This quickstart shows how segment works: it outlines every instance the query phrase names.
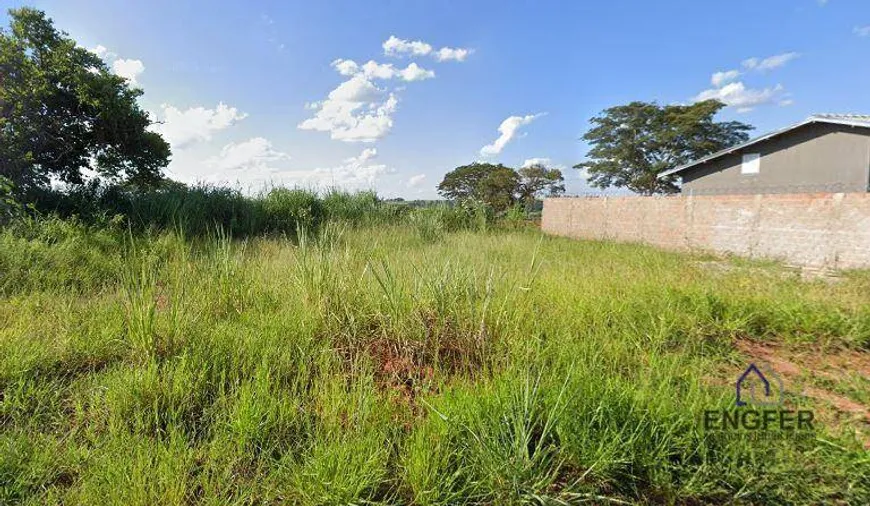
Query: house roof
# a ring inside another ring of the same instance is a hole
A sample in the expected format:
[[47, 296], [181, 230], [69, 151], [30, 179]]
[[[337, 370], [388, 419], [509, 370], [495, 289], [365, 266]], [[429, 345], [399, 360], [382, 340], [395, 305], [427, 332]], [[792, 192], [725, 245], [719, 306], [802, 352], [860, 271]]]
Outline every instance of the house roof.
[[777, 136], [812, 123], [822, 123], [843, 125], [857, 127], [870, 128], [870, 115], [848, 114], [816, 114], [803, 121], [749, 140], [743, 143], [738, 144], [672, 169], [662, 172], [658, 177], [663, 177], [675, 174], [750, 146]]

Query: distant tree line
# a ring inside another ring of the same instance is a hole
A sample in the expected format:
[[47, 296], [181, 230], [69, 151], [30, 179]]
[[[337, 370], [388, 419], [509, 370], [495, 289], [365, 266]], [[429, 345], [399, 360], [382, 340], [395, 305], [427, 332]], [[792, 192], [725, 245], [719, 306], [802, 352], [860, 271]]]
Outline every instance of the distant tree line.
[[438, 192], [446, 198], [457, 201], [474, 201], [486, 204], [500, 212], [520, 204], [529, 210], [534, 204], [535, 200], [545, 196], [554, 196], [565, 192], [564, 178], [560, 170], [539, 164], [521, 168], [517, 170], [500, 164], [474, 163], [458, 167], [447, 173], [438, 186]]

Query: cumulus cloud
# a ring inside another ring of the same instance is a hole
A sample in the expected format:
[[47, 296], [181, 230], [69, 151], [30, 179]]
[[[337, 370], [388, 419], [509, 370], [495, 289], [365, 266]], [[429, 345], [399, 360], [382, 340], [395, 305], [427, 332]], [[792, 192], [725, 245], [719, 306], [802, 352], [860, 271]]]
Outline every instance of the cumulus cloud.
[[195, 142], [211, 140], [213, 133], [227, 128], [240, 120], [244, 119], [247, 115], [238, 111], [235, 107], [231, 107], [221, 102], [213, 109], [202, 107], [193, 107], [183, 110], [171, 105], [162, 104], [162, 114], [156, 115], [161, 122], [154, 125], [153, 129], [164, 137], [171, 145], [175, 149], [183, 148]]
[[461, 62], [465, 60], [471, 52], [471, 49], [461, 48], [457, 48], [443, 47], [433, 54], [437, 61], [447, 61], [452, 60]]
[[446, 61], [464, 61], [472, 51], [471, 49], [445, 47], [435, 50], [433, 46], [425, 42], [419, 40], [415, 41], [400, 39], [392, 34], [382, 45], [385, 55], [395, 57], [400, 57], [405, 55], [420, 56], [430, 56], [441, 62]]
[[415, 81], [433, 78], [435, 75], [434, 71], [424, 69], [420, 67], [415, 63], [411, 63], [404, 69], [398, 71], [399, 76], [406, 81]]
[[345, 164], [356, 165], [361, 165], [377, 157], [377, 148], [365, 148], [358, 156], [349, 158], [345, 160]]
[[[327, 99], [305, 103], [306, 110], [313, 111], [313, 115], [298, 124], [297, 129], [328, 132], [332, 139], [348, 142], [375, 142], [388, 134], [393, 125], [392, 117], [398, 105], [397, 93], [404, 88], [398, 87], [390, 88], [384, 82], [395, 80], [407, 82], [415, 82], [434, 78], [436, 73], [413, 62], [402, 68], [390, 63], [382, 63], [372, 60], [362, 64], [350, 59], [337, 59], [330, 63], [337, 73], [347, 78], [328, 94]], [[460, 48], [442, 48], [436, 51], [427, 43], [420, 41], [407, 41], [391, 36], [383, 45], [384, 52], [390, 56], [407, 55], [432, 55], [439, 61], [465, 59], [470, 51]]]
[[111, 55], [115, 57], [114, 53], [110, 53], [108, 49], [102, 45], [98, 45], [92, 48], [89, 48], [89, 51], [95, 54], [102, 59], [105, 59]]
[[355, 61], [347, 59], [337, 59], [332, 62], [332, 67], [336, 69], [341, 75], [348, 76], [354, 75], [360, 71], [359, 65]]
[[522, 169], [536, 165], [542, 165], [548, 167], [553, 166], [551, 158], [543, 157], [537, 157], [531, 158], [525, 160], [522, 165]]
[[127, 59], [119, 58], [118, 54], [108, 49], [102, 45], [98, 45], [88, 50], [95, 54], [109, 65], [113, 73], [128, 80], [133, 85], [138, 84], [137, 80], [138, 76], [144, 72], [145, 67], [142, 61], [137, 59]]
[[385, 136], [393, 126], [392, 115], [398, 106], [398, 100], [393, 93], [389, 93], [385, 100], [381, 100], [386, 92], [377, 86], [363, 74], [357, 74], [341, 84], [329, 93], [326, 100], [310, 105], [315, 112], [314, 116], [305, 120], [298, 125], [298, 129], [329, 132], [332, 139], [350, 142], [373, 142]]
[[788, 52], [764, 58], [753, 57], [743, 60], [742, 65], [744, 72], [734, 69], [712, 73], [710, 81], [713, 87], [702, 91], [691, 99], [696, 102], [711, 99], [715, 99], [736, 108], [738, 112], [747, 112], [760, 105], [771, 103], [777, 103], [781, 105], [789, 105], [794, 102], [787, 97], [784, 87], [780, 84], [771, 87], [753, 88], [748, 87], [742, 80], [738, 80], [742, 76], [755, 72], [763, 72], [773, 70], [783, 66], [801, 55], [796, 52]]
[[363, 149], [359, 155], [345, 159], [340, 165], [334, 167], [318, 168], [307, 170], [281, 171], [277, 174], [283, 181], [290, 181], [296, 184], [308, 186], [323, 187], [338, 187], [346, 189], [354, 189], [369, 188], [373, 186], [380, 176], [392, 172], [385, 164], [371, 163], [377, 156], [377, 150], [373, 148]]
[[350, 77], [330, 92], [325, 100], [305, 104], [306, 109], [314, 111], [314, 115], [298, 124], [298, 129], [329, 132], [332, 139], [350, 142], [373, 142], [387, 135], [393, 126], [392, 116], [399, 104], [396, 94], [375, 84], [376, 80], [385, 81], [395, 79], [407, 82], [412, 82], [433, 78], [436, 74], [413, 63], [404, 68], [397, 68], [390, 64], [379, 63], [372, 60], [362, 65], [347, 59], [338, 59], [332, 62], [332, 67], [341, 75]]
[[112, 62], [111, 67], [115, 74], [128, 80], [131, 84], [136, 85], [137, 83], [137, 77], [144, 72], [145, 67], [141, 60], [133, 59], [118, 59]]
[[705, 90], [694, 97], [694, 101], [700, 101], [712, 99], [717, 99], [729, 106], [737, 107], [738, 112], [747, 112], [760, 105], [775, 102], [783, 95], [784, 91], [783, 86], [778, 84], [772, 87], [757, 89], [747, 88], [744, 83], [739, 81], [730, 83], [720, 88], [716, 88]]
[[790, 52], [786, 53], [780, 54], [761, 59], [756, 57], [749, 58], [743, 61], [742, 64], [745, 68], [752, 70], [757, 70], [762, 71], [775, 69], [781, 67], [800, 56], [800, 54], [796, 52]]
[[500, 136], [494, 141], [480, 149], [480, 154], [484, 156], [492, 156], [500, 153], [503, 149], [516, 135], [521, 127], [527, 125], [536, 119], [543, 115], [543, 113], [523, 116], [510, 116], [501, 123], [498, 128]]
[[339, 74], [346, 76], [362, 75], [369, 79], [376, 79], [387, 80], [397, 78], [408, 82], [428, 79], [436, 77], [434, 71], [425, 69], [412, 62], [405, 69], [397, 69], [391, 64], [386, 64], [378, 63], [372, 60], [362, 65], [357, 64], [355, 61], [346, 59], [338, 59], [332, 62], [332, 65]]
[[411, 54], [417, 56], [424, 56], [430, 54], [433, 49], [431, 45], [422, 41], [411, 41], [400, 39], [392, 34], [382, 45], [385, 55], [390, 56], [400, 56], [404, 54]]
[[742, 74], [737, 70], [730, 70], [726, 71], [722, 71], [714, 73], [711, 78], [711, 82], [714, 87], [718, 88], [735, 80]]
[[407, 187], [414, 188], [420, 186], [424, 182], [426, 178], [426, 174], [416, 174], [418, 175], [411, 176], [408, 180]]
[[257, 137], [238, 143], [230, 143], [224, 146], [218, 155], [209, 159], [206, 164], [219, 170], [229, 171], [240, 170], [251, 170], [258, 171], [267, 170], [274, 171], [270, 164], [277, 161], [288, 160], [290, 156], [274, 149], [270, 141], [262, 137]]
[[267, 139], [256, 137], [244, 141], [229, 143], [214, 156], [204, 159], [198, 158], [193, 150], [179, 151], [168, 168], [173, 176], [190, 183], [201, 182], [235, 186], [252, 193], [279, 186], [291, 187], [295, 186], [316, 189], [342, 188], [349, 190], [372, 189], [382, 176], [396, 172], [392, 168], [376, 161], [378, 153], [375, 148], [368, 148], [334, 165], [311, 168], [305, 167], [292, 167], [291, 156], [276, 149]]
[[865, 25], [867, 26], [857, 26], [853, 29], [853, 33], [858, 36], [861, 37], [866, 37], [870, 36], [870, 25]]

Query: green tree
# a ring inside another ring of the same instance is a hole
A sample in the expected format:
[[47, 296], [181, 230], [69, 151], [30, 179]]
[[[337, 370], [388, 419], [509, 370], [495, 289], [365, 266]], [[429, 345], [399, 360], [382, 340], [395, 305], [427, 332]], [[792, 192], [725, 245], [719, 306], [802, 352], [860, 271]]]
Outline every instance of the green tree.
[[535, 200], [547, 196], [553, 196], [565, 193], [564, 178], [560, 169], [550, 169], [541, 164], [535, 164], [521, 168], [518, 172], [519, 178], [518, 192], [520, 200], [528, 207], [534, 204]]
[[715, 122], [714, 117], [725, 105], [715, 99], [688, 105], [672, 105], [660, 106], [655, 103], [636, 102], [607, 109], [590, 121], [594, 126], [583, 137], [592, 147], [587, 156], [587, 161], [577, 164], [574, 168], [586, 170], [590, 184], [598, 188], [623, 187], [644, 195], [677, 192], [678, 188], [672, 178], [658, 178], [662, 172], [747, 140], [752, 126], [737, 121]]
[[7, 177], [21, 190], [47, 185], [52, 178], [71, 184], [83, 184], [83, 169], [90, 169], [107, 178], [141, 186], [149, 186], [160, 182], [162, 170], [168, 163], [171, 148], [160, 135], [147, 129], [151, 124], [148, 114], [136, 103], [142, 91], [131, 87], [124, 78], [114, 75], [98, 56], [80, 47], [65, 32], [58, 32], [43, 12], [28, 8], [9, 10], [10, 24], [8, 30], [0, 29], [0, 175]]
[[497, 211], [506, 210], [516, 202], [519, 188], [520, 177], [515, 170], [500, 164], [476, 163], [458, 167], [447, 173], [442, 181], [438, 186], [438, 190], [441, 195], [449, 199], [458, 201], [475, 200], [489, 205]]

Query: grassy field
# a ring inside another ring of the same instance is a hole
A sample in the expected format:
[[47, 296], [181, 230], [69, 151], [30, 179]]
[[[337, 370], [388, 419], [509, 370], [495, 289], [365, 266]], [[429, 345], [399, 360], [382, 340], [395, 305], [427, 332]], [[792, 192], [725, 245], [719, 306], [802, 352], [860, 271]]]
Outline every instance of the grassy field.
[[[870, 347], [870, 275], [856, 271], [837, 280], [807, 280], [777, 265], [668, 253], [645, 247], [549, 238], [532, 229], [445, 232], [423, 213], [403, 225], [351, 226], [329, 221], [317, 234], [300, 233], [295, 241], [278, 238], [235, 239], [217, 234], [188, 239], [169, 231], [136, 234], [53, 219], [0, 233], [0, 504], [375, 504], [870, 503], [870, 454], [867, 450], [868, 354]], [[816, 433], [800, 439], [784, 432], [762, 439], [746, 433], [702, 430], [702, 411], [734, 406], [734, 381], [750, 360], [761, 357], [780, 365], [790, 406], [816, 410]]]

